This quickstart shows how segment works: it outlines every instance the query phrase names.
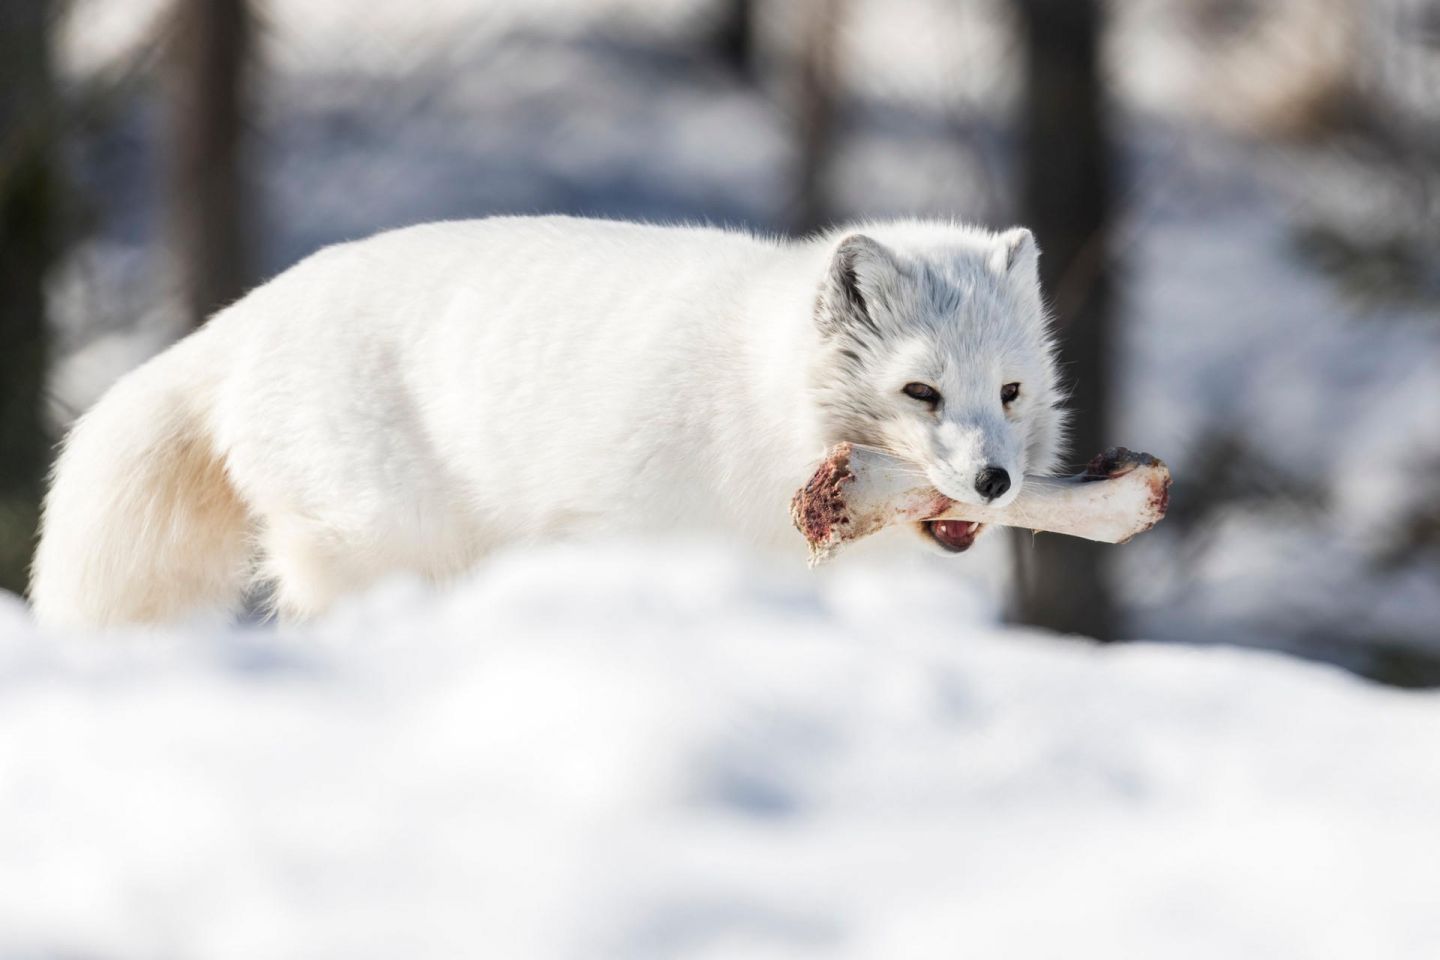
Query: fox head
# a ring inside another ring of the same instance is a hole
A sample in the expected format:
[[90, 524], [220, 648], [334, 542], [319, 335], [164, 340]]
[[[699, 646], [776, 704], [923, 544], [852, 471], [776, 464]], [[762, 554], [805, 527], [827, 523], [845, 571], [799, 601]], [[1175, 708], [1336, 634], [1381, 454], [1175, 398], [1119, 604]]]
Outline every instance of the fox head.
[[[1020, 227], [1000, 234], [939, 224], [904, 223], [837, 235], [815, 308], [821, 347], [812, 382], [828, 442], [848, 441], [875, 446], [912, 463], [936, 489], [954, 501], [1004, 505], [1017, 496], [1026, 475], [1050, 472], [1059, 456], [1064, 422], [1054, 350], [1039, 287], [1037, 246], [1031, 232]], [[980, 528], [972, 523], [944, 521], [921, 525], [921, 533], [953, 553], [969, 548]]]

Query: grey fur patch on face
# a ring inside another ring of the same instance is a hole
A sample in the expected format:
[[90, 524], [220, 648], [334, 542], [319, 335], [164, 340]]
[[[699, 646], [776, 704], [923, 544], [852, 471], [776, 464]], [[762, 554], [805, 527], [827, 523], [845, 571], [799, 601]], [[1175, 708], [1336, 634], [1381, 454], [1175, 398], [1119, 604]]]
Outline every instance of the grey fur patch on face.
[[884, 436], [880, 429], [887, 412], [872, 391], [855, 388], [867, 381], [866, 371], [884, 345], [885, 335], [874, 315], [893, 308], [886, 291], [891, 282], [885, 274], [899, 275], [899, 265], [875, 240], [858, 233], [847, 238], [837, 247], [815, 305], [815, 321], [824, 336], [826, 358], [812, 370], [812, 385], [825, 416], [828, 444], [846, 441], [883, 447]]

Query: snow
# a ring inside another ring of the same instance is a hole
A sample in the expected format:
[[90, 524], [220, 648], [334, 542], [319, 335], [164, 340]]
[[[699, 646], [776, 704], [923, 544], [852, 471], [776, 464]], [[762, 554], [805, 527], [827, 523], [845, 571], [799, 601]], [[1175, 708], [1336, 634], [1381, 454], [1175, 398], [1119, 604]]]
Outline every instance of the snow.
[[192, 625], [163, 633], [88, 637], [40, 636], [17, 599], [0, 598], [0, 957], [595, 957], [1216, 956], [1429, 958], [1440, 935], [1437, 910], [1440, 699], [1374, 687], [1331, 668], [1241, 650], [1140, 644], [1103, 648], [995, 625], [990, 603], [941, 564], [889, 572], [845, 561], [816, 576], [700, 545], [589, 544], [502, 556], [450, 592], [394, 582], [302, 630]]

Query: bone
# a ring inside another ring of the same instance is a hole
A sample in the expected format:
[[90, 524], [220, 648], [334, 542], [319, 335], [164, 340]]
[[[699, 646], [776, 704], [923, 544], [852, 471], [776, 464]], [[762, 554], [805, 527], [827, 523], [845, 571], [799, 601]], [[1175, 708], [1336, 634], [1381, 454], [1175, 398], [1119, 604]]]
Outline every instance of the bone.
[[843, 546], [898, 523], [946, 519], [1016, 527], [1120, 544], [1150, 529], [1164, 517], [1168, 504], [1171, 475], [1165, 464], [1152, 456], [1117, 446], [1095, 457], [1082, 473], [1066, 478], [1026, 476], [1020, 493], [1004, 508], [953, 501], [936, 490], [916, 467], [873, 448], [843, 442], [835, 447], [790, 504], [792, 519], [809, 544], [811, 567], [831, 559]]

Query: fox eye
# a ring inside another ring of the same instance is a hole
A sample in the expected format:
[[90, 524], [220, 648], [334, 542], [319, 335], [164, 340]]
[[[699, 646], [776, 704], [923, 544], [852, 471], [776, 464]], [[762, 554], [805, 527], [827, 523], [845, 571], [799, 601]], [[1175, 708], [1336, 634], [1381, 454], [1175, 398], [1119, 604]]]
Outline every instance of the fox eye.
[[1019, 397], [1020, 385], [1017, 381], [1002, 386], [1000, 396], [1003, 404], [1008, 405]]
[[941, 395], [934, 387], [920, 382], [912, 382], [905, 385], [902, 392], [910, 398], [926, 403], [934, 408], [941, 402]]

